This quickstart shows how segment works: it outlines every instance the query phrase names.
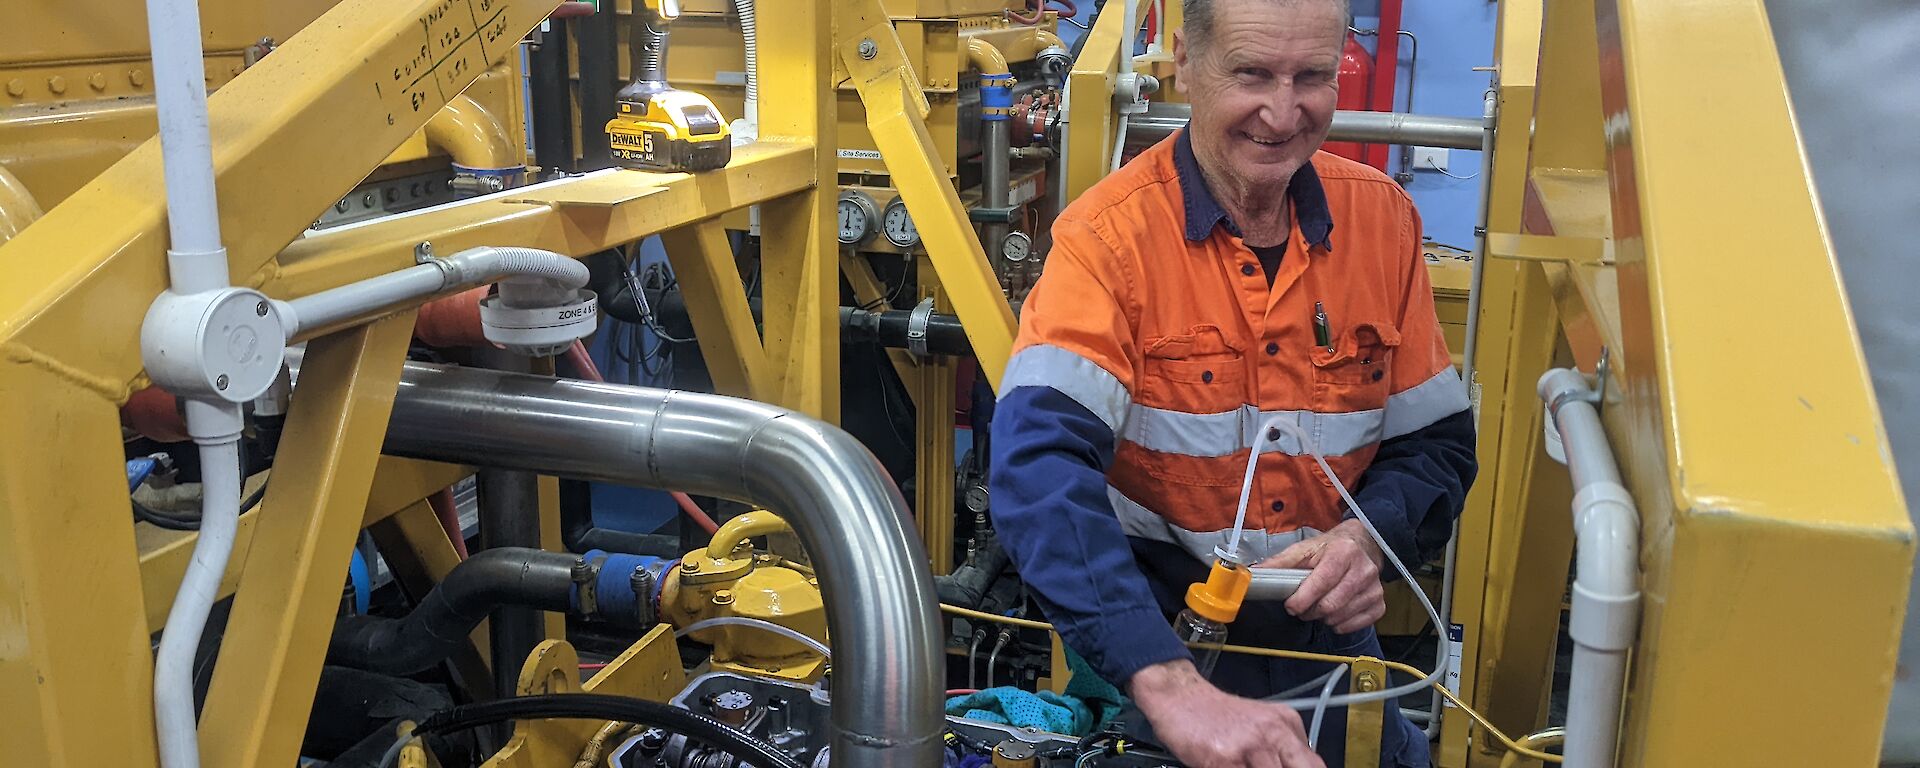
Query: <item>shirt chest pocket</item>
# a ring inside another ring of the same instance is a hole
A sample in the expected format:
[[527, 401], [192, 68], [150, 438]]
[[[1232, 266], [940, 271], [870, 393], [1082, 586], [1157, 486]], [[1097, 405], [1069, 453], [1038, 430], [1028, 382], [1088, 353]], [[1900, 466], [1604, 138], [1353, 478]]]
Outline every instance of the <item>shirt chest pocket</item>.
[[1311, 357], [1316, 411], [1335, 412], [1381, 409], [1390, 393], [1392, 357], [1402, 338], [1396, 327], [1384, 322], [1361, 322], [1338, 331], [1332, 350], [1322, 346], [1315, 347]]
[[1148, 339], [1143, 349], [1140, 401], [1153, 407], [1192, 413], [1214, 413], [1236, 409], [1247, 400], [1245, 361], [1240, 346], [1232, 342], [1216, 325], [1196, 325], [1186, 334], [1167, 335]]

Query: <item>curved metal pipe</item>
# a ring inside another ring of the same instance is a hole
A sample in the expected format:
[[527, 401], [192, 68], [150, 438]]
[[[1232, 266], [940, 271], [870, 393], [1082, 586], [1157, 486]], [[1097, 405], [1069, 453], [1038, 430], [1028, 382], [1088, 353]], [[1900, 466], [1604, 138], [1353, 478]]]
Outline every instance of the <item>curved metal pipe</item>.
[[472, 97], [462, 94], [449, 101], [424, 127], [428, 144], [448, 152], [455, 164], [466, 168], [486, 170], [517, 169], [525, 164], [509, 132], [501, 121]]
[[[1327, 140], [1395, 144], [1477, 150], [1481, 149], [1486, 129], [1481, 119], [1397, 113], [1343, 110], [1335, 113]], [[1130, 116], [1124, 140], [1129, 151], [1145, 148], [1167, 137], [1187, 124], [1191, 114], [1191, 104], [1156, 102], [1143, 114]]]
[[334, 630], [328, 650], [329, 663], [392, 675], [411, 675], [425, 670], [448, 657], [489, 614], [501, 606], [518, 606], [560, 612], [570, 610], [573, 585], [571, 574], [577, 555], [524, 548], [506, 547], [483, 550], [460, 563], [402, 619], [357, 616], [342, 618]]
[[967, 47], [968, 59], [971, 66], [981, 74], [1009, 74], [1010, 70], [1006, 58], [998, 48], [987, 41], [979, 38], [969, 38]]
[[406, 365], [392, 411], [385, 450], [394, 455], [524, 470], [589, 480], [675, 489], [762, 505], [782, 515], [794, 528], [819, 574], [835, 658], [832, 746], [836, 765], [861, 767], [938, 764], [943, 720], [941, 701], [942, 640], [931, 573], [899, 492], [877, 460], [849, 434], [823, 422], [776, 406], [719, 396], [576, 381], [410, 362]]

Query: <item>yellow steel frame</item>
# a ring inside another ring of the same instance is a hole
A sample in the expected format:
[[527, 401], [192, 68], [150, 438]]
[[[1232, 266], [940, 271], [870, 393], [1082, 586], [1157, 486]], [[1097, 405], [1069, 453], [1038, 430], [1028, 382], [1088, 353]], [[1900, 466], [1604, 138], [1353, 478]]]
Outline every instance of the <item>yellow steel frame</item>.
[[[1465, 684], [1471, 701], [1506, 731], [1530, 731], [1544, 722], [1545, 692], [1569, 539], [1564, 470], [1542, 459], [1532, 377], [1565, 354], [1590, 371], [1605, 352], [1608, 374], [1604, 420], [1642, 515], [1643, 620], [1628, 694], [1622, 764], [1870, 764], [1877, 750], [1914, 537], [1892, 472], [1857, 341], [1806, 174], [1762, 3], [1724, 0], [1677, 9], [1647, 0], [1589, 0], [1554, 4], [1504, 3], [1500, 47], [1500, 124], [1534, 127], [1500, 135], [1480, 349], [1492, 352], [1482, 370], [1482, 449], [1491, 469], [1475, 495], [1491, 514], [1463, 525], [1463, 568], [1455, 605], [1481, 604], [1478, 648], [1469, 647]], [[1786, 648], [1823, 648], [1820, 675], [1762, 675], [1751, 672]], [[1465, 724], [1450, 721], [1443, 736], [1442, 765], [1494, 765], [1499, 749], [1465, 750]], [[1716, 83], [1713, 110], [1704, 111], [1694, 90], [1661, 75], [1673, 70]], [[1766, 270], [1749, 270], [1734, 258], [1763, 249], [1776, 257]], [[1817, 581], [1795, 578], [1793, 569], [1752, 567], [1783, 561], [1827, 574]], [[1718, 31], [1704, 47], [1689, 33], [1704, 23]], [[1756, 711], [1726, 705], [1763, 698], [1771, 704]], [[1819, 585], [1852, 584], [1838, 594]]]

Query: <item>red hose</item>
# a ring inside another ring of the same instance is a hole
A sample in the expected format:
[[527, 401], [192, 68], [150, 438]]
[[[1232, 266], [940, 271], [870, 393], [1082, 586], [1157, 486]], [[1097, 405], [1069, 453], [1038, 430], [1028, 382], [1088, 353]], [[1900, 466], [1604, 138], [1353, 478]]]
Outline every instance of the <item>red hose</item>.
[[1052, 0], [1050, 1], [1062, 6], [1058, 11], [1062, 18], [1077, 18], [1078, 14], [1077, 3], [1073, 0]]
[[1017, 12], [1009, 10], [1006, 13], [1011, 20], [1023, 25], [1032, 26], [1038, 24], [1045, 16], [1044, 0], [1028, 0], [1024, 8], [1035, 11], [1032, 16], [1024, 16]]
[[462, 529], [452, 489], [448, 487], [427, 498], [429, 503], [458, 556], [462, 560], [467, 559], [469, 552]]
[[[604, 383], [604, 379], [589, 355], [581, 341], [577, 340], [568, 348], [564, 354], [569, 363], [579, 370], [584, 379]], [[684, 493], [670, 490], [670, 494], [681, 510], [695, 525], [711, 535], [718, 531], [718, 525]]]

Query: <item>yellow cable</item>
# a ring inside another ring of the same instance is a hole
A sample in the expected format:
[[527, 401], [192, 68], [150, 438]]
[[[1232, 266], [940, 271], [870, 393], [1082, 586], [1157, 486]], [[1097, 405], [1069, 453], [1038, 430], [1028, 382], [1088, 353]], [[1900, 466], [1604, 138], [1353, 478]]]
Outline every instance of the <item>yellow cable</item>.
[[[1538, 751], [1508, 736], [1442, 685], [1434, 685], [1439, 692], [1494, 737], [1513, 754], [1549, 763], [1561, 763], [1560, 756]], [[1222, 644], [1217, 649], [1225, 652], [1268, 657], [1289, 658], [1334, 663], [1353, 663], [1357, 657], [1286, 650]], [[941, 610], [952, 615], [1034, 629], [1052, 631], [1053, 627], [1049, 623], [1020, 618], [1000, 616], [942, 603]], [[1406, 664], [1392, 661], [1381, 661], [1386, 667], [1421, 678], [1426, 677], [1428, 673]], [[1215, 648], [1213, 645], [1189, 644], [1194, 647]]]

